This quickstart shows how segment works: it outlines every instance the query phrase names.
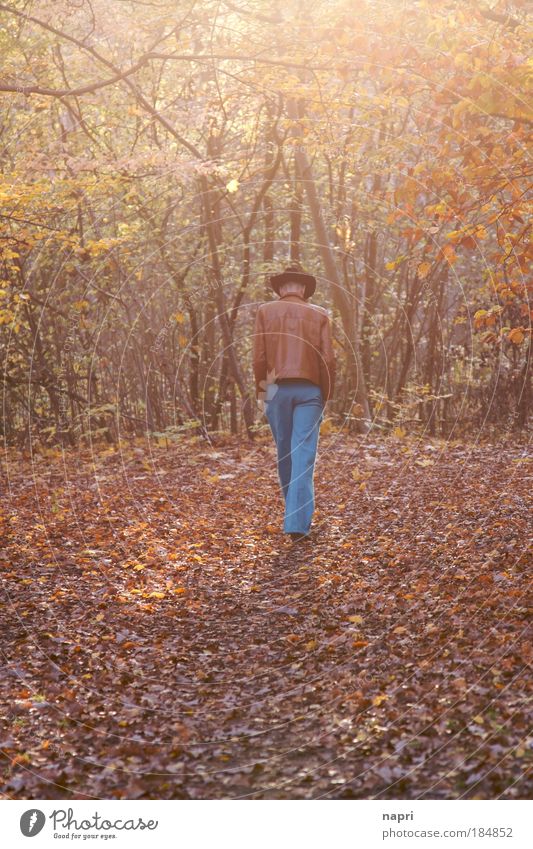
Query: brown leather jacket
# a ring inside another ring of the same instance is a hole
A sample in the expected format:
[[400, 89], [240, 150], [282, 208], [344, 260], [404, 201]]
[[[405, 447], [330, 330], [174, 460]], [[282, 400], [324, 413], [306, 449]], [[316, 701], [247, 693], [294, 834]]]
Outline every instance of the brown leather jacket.
[[332, 397], [335, 379], [336, 363], [332, 343], [329, 318], [325, 309], [315, 304], [311, 304], [296, 294], [282, 296], [279, 300], [261, 304], [257, 311], [254, 331], [253, 360], [257, 398], [265, 389], [267, 384], [282, 378], [305, 378], [320, 386], [324, 403]]

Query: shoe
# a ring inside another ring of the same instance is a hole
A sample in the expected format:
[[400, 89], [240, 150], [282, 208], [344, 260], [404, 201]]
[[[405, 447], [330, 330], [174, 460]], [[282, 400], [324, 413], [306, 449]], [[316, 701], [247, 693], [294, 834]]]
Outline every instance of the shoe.
[[308, 535], [304, 533], [298, 532], [292, 532], [288, 534], [293, 542], [297, 542], [308, 539]]

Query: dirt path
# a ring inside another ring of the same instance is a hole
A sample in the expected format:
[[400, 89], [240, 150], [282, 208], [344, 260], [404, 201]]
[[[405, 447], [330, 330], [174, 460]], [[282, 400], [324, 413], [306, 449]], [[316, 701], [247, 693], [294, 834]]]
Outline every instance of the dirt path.
[[1, 787], [6, 798], [524, 798], [533, 792], [531, 772], [531, 633], [530, 602], [532, 457], [526, 446], [465, 445], [424, 439], [371, 441], [332, 434], [322, 438], [316, 477], [316, 541], [291, 547], [280, 532], [281, 506], [270, 441], [248, 446], [227, 440], [213, 448], [201, 443], [148, 450], [141, 447], [84, 456], [52, 454], [23, 464], [15, 457], [5, 464], [7, 494], [2, 503], [2, 676]]

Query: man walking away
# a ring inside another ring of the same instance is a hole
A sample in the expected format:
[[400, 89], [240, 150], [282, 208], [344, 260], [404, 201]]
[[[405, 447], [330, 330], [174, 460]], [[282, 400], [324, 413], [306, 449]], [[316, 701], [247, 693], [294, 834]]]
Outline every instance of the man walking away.
[[281, 273], [270, 277], [271, 288], [279, 295], [279, 300], [261, 304], [257, 311], [254, 334], [253, 360], [257, 399], [265, 400], [265, 411], [277, 448], [278, 472], [285, 505], [283, 531], [295, 540], [305, 539], [309, 534], [314, 508], [314, 488], [313, 479], [320, 425], [325, 404], [333, 395], [336, 365], [331, 336], [329, 317], [324, 308], [307, 302], [316, 289], [316, 279], [295, 266], [289, 266]]

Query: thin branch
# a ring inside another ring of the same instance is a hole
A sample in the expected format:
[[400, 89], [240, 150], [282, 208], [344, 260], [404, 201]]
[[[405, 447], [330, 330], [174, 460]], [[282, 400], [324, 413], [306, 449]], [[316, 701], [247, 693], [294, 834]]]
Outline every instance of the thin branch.
[[17, 84], [11, 85], [0, 82], [0, 92], [16, 92], [24, 95], [35, 94], [58, 98], [62, 98], [68, 96], [77, 96], [93, 92], [104, 87], [111, 85], [133, 74], [146, 65], [150, 58], [150, 54], [146, 54], [134, 65], [128, 69], [122, 72], [118, 72], [113, 76], [105, 80], [101, 80], [91, 84], [72, 89], [59, 89], [45, 88], [34, 85], [27, 85]]

